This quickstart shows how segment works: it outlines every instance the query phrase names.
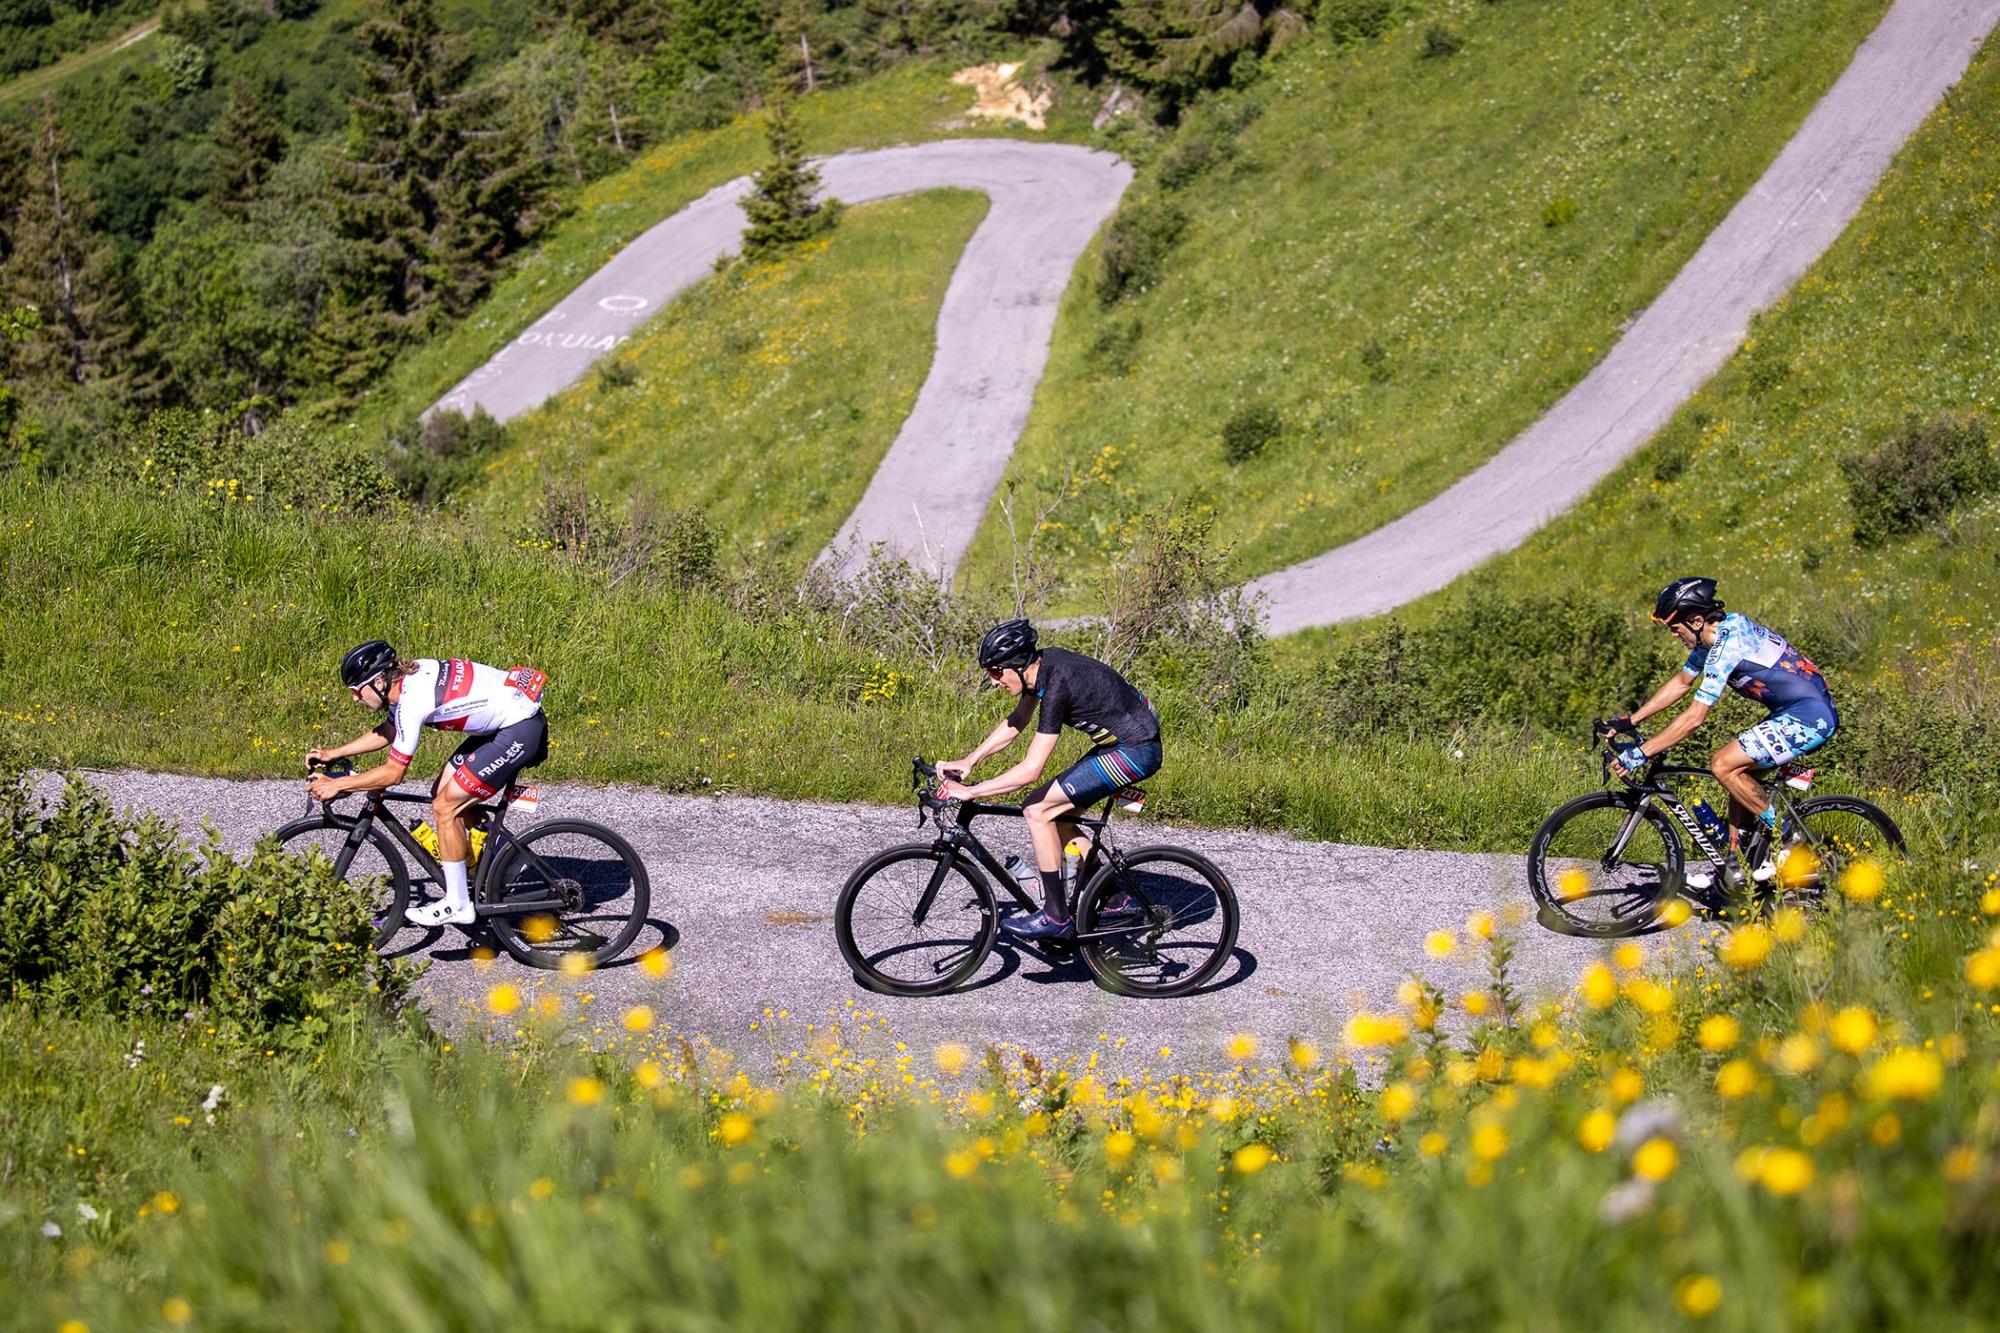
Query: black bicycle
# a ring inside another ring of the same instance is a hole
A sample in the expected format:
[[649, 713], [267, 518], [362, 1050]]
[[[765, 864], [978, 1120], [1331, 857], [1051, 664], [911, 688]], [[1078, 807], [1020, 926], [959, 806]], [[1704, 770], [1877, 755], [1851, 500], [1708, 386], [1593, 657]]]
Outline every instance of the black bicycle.
[[[835, 931], [844, 957], [862, 983], [888, 994], [915, 996], [943, 993], [975, 976], [996, 943], [1002, 913], [993, 885], [1000, 885], [1022, 911], [1033, 912], [1039, 907], [970, 829], [977, 816], [1023, 817], [1019, 806], [941, 799], [937, 794], [938, 772], [918, 758], [912, 770], [920, 823], [935, 823], [935, 839], [890, 847], [858, 867], [841, 890], [835, 914]], [[1148, 996], [1182, 996], [1211, 979], [1227, 960], [1236, 940], [1240, 912], [1229, 880], [1213, 863], [1194, 851], [1156, 844], [1123, 853], [1110, 840], [1112, 808], [1125, 796], [1131, 809], [1144, 794], [1129, 788], [1106, 798], [1098, 817], [1079, 810], [1074, 822], [1090, 831], [1090, 849], [1076, 870], [1075, 937], [1046, 943], [1054, 950], [1076, 949], [1099, 984], [1118, 994]]]
[[[591, 821], [573, 818], [540, 820], [518, 833], [505, 824], [509, 812], [530, 789], [515, 785], [494, 802], [474, 806], [471, 823], [486, 836], [469, 885], [478, 916], [512, 957], [533, 967], [559, 970], [567, 959], [583, 957], [594, 967], [615, 959], [642, 930], [650, 903], [649, 877], [639, 856], [618, 833]], [[442, 866], [414, 832], [421, 818], [406, 826], [384, 811], [390, 804], [430, 805], [430, 793], [416, 789], [384, 789], [365, 793], [355, 813], [338, 810], [346, 795], [322, 803], [308, 799], [307, 816], [284, 826], [275, 834], [285, 851], [302, 855], [319, 854], [332, 863], [335, 873], [368, 897], [377, 949], [392, 941], [405, 923], [413, 862], [437, 885], [443, 884]], [[309, 765], [337, 778], [353, 771], [348, 760]]]
[[[1552, 915], [1564, 932], [1601, 938], [1640, 934], [1658, 927], [1669, 903], [1681, 897], [1706, 915], [1767, 909], [1782, 897], [1818, 902], [1853, 861], [1901, 856], [1905, 843], [1901, 831], [1887, 813], [1863, 798], [1833, 794], [1794, 800], [1792, 790], [1810, 785], [1810, 770], [1795, 764], [1759, 772], [1777, 801], [1782, 837], [1775, 842], [1761, 828], [1738, 848], [1706, 830], [1679, 789], [1689, 782], [1717, 783], [1709, 769], [1668, 763], [1656, 755], [1640, 773], [1628, 775], [1622, 788], [1590, 792], [1559, 807], [1537, 831], [1528, 856], [1529, 884], [1546, 917]], [[1629, 725], [1617, 728], [1600, 753], [1600, 781], [1608, 784], [1616, 745], [1638, 743], [1644, 738]], [[1710, 871], [1708, 888], [1689, 890], [1684, 839]], [[1599, 721], [1592, 734], [1601, 740], [1610, 725]]]

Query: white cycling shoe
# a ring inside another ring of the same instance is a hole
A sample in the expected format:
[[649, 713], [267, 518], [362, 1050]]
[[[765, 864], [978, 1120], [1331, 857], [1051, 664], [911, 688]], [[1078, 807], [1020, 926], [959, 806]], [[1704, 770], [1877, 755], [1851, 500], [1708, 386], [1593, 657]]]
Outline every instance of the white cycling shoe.
[[405, 920], [409, 923], [426, 929], [447, 925], [465, 925], [473, 923], [477, 918], [476, 910], [469, 901], [459, 904], [452, 904], [444, 898], [407, 911]]

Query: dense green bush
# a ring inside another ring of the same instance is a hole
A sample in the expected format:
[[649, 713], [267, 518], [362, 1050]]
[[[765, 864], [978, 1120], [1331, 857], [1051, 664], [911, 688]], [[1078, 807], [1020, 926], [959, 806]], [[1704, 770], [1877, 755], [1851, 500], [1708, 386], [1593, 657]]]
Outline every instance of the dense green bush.
[[395, 504], [397, 483], [368, 448], [350, 430], [290, 415], [254, 436], [217, 412], [176, 408], [153, 413], [123, 433], [121, 442], [127, 473], [150, 488], [229, 503], [247, 503], [279, 508], [324, 508], [353, 513], [381, 511]]
[[1372, 40], [1381, 36], [1397, 16], [1397, 0], [1321, 0], [1317, 13], [1319, 29], [1337, 46]]
[[1427, 28], [1419, 55], [1423, 59], [1444, 59], [1458, 54], [1464, 48], [1464, 38], [1449, 26], [1435, 22]]
[[1871, 451], [1846, 458], [1841, 463], [1854, 515], [1853, 540], [1862, 546], [1875, 546], [1936, 523], [1964, 502], [2000, 487], [2000, 460], [1995, 459], [1983, 420], [1975, 416], [1959, 419], [1939, 417], [1924, 423], [1914, 419]]
[[1137, 201], [1122, 206], [1107, 229], [1101, 254], [1098, 293], [1101, 305], [1108, 307], [1126, 297], [1148, 290], [1161, 276], [1167, 256], [1185, 228], [1188, 216], [1172, 203], [1158, 199]]
[[243, 863], [228, 855], [213, 835], [198, 849], [183, 843], [177, 829], [154, 817], [128, 824], [83, 780], [74, 778], [47, 810], [24, 781], [13, 777], [0, 784], [0, 912], [10, 927], [0, 939], [0, 983], [9, 999], [45, 1002], [78, 1012], [152, 1010], [165, 1013], [203, 1005], [230, 1031], [258, 1039], [308, 1037], [335, 1015], [356, 1008], [384, 978], [392, 999], [401, 997], [398, 974], [375, 977], [368, 905], [319, 862], [289, 859], [267, 840]]
[[454, 410], [412, 415], [390, 431], [386, 455], [387, 468], [404, 494], [421, 508], [436, 508], [478, 477], [484, 462], [506, 442], [505, 428], [480, 406], [468, 417]]
[[1224, 423], [1221, 434], [1224, 457], [1232, 464], [1241, 464], [1261, 455], [1283, 432], [1283, 423], [1278, 411], [1268, 404], [1252, 403], [1238, 407]]

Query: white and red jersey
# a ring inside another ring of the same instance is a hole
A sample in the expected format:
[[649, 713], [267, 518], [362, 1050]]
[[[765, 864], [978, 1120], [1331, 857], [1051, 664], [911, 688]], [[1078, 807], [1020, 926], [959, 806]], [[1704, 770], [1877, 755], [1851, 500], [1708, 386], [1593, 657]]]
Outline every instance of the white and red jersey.
[[423, 726], [476, 735], [488, 735], [538, 714], [546, 676], [533, 668], [517, 667], [505, 670], [464, 659], [418, 659], [416, 671], [402, 679], [399, 700], [389, 708], [393, 733], [389, 755], [396, 764], [406, 767], [414, 756]]

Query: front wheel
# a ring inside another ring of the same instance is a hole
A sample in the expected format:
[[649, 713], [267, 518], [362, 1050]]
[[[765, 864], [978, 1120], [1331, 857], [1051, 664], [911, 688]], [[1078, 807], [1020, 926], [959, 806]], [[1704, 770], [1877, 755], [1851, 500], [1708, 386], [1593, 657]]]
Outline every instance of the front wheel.
[[976, 866], [949, 848], [914, 843], [890, 848], [869, 859], [851, 875], [838, 897], [834, 928], [842, 955], [858, 979], [875, 991], [904, 996], [936, 995], [970, 980], [993, 950], [1000, 920], [992, 890]]
[[356, 846], [349, 847], [358, 820], [321, 814], [299, 819], [280, 828], [274, 835], [284, 853], [302, 857], [320, 856], [330, 863], [336, 877], [347, 883], [367, 905], [373, 931], [372, 946], [378, 950], [392, 940], [403, 924], [410, 888], [407, 865], [388, 836], [379, 829], [371, 827]]
[[1075, 911], [1082, 958], [1099, 984], [1117, 994], [1163, 997], [1187, 994], [1213, 978], [1229, 957], [1237, 937], [1240, 909], [1226, 876], [1204, 856], [1178, 847], [1147, 847], [1101, 869], [1086, 884]]
[[628, 843], [614, 831], [589, 821], [556, 819], [539, 823], [506, 846], [499, 861], [481, 876], [482, 916], [507, 952], [525, 965], [553, 970], [581, 965], [587, 968], [605, 965], [621, 954], [642, 930], [650, 904], [649, 879], [643, 863]]
[[1666, 903], [1680, 892], [1684, 852], [1672, 822], [1655, 805], [1640, 805], [1641, 797], [1629, 792], [1598, 791], [1576, 798], [1557, 809], [1537, 831], [1527, 858], [1530, 888], [1546, 917], [1553, 917], [1559, 932], [1597, 938], [1635, 935], [1654, 928]]

